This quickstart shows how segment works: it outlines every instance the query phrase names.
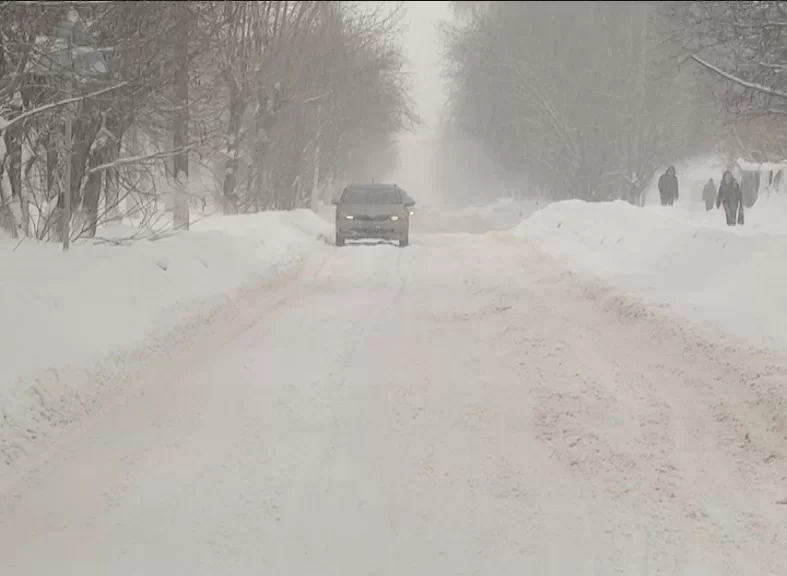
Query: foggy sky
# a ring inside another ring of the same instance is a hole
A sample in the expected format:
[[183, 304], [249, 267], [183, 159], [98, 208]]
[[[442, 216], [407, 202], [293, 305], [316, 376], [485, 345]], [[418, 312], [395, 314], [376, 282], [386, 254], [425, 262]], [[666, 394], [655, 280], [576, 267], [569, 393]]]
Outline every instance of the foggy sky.
[[423, 123], [414, 134], [405, 133], [400, 136], [400, 162], [397, 170], [388, 178], [409, 191], [418, 202], [432, 204], [439, 203], [431, 167], [431, 158], [436, 145], [434, 137], [446, 98], [445, 86], [441, 76], [442, 64], [442, 43], [436, 28], [439, 21], [449, 18], [450, 12], [449, 1], [409, 1], [405, 3], [407, 10], [407, 30], [403, 39], [404, 52], [409, 64], [408, 71], [411, 77], [411, 94]]

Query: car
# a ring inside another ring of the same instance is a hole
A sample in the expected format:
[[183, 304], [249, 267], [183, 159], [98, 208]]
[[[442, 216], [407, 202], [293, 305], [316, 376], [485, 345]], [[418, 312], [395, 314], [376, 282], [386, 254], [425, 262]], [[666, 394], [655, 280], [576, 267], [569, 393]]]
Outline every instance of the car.
[[404, 191], [402, 191], [405, 201], [405, 206], [406, 206], [408, 210], [409, 216], [411, 216], [415, 215], [415, 209], [414, 211], [415, 201]]
[[402, 189], [395, 184], [353, 184], [345, 187], [339, 199], [333, 202], [336, 206], [336, 246], [344, 246], [347, 240], [374, 239], [397, 241], [400, 247], [408, 247], [410, 217], [415, 201]]

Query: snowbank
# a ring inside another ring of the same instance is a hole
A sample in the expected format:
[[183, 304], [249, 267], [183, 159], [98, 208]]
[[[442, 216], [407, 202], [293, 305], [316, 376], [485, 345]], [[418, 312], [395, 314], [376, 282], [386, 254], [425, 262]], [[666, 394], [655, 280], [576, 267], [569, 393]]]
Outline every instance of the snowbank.
[[774, 197], [759, 201], [746, 215], [746, 227], [728, 228], [720, 211], [700, 212], [658, 207], [638, 208], [622, 202], [592, 204], [576, 201], [555, 203], [535, 213], [514, 230], [514, 234], [529, 238], [546, 251], [643, 300], [704, 326], [762, 347], [787, 348], [787, 309], [783, 306], [787, 287], [787, 226], [787, 198]]
[[[99, 388], [148, 354], [154, 340], [216, 309], [243, 288], [271, 277], [278, 267], [294, 260], [320, 236], [329, 233], [327, 224], [309, 211], [209, 218], [196, 222], [191, 232], [153, 241], [143, 240], [120, 245], [77, 242], [65, 256], [58, 245], [0, 239], [0, 284], [2, 288], [0, 348], [0, 461], [9, 461], [46, 427], [56, 427], [86, 411]], [[132, 235], [133, 230], [116, 227], [101, 231], [101, 237], [117, 239]]]

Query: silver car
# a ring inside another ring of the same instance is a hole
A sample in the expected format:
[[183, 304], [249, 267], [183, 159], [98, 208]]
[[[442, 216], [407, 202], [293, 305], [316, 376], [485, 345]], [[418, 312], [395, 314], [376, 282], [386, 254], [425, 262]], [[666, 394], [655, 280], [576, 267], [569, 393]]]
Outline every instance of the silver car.
[[339, 200], [333, 202], [336, 206], [336, 246], [344, 246], [346, 240], [361, 239], [378, 239], [398, 241], [400, 247], [409, 245], [409, 220], [415, 203], [406, 192], [394, 184], [354, 184], [345, 188]]

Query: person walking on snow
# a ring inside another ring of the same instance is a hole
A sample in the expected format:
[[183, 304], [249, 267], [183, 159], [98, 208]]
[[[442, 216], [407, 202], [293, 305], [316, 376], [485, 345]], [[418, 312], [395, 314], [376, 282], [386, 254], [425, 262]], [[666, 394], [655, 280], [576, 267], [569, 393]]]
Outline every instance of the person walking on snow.
[[717, 192], [715, 184], [713, 178], [710, 178], [704, 187], [702, 196], [706, 207], [706, 211], [709, 211], [713, 209], [714, 203], [717, 197]]
[[725, 171], [720, 185], [716, 202], [717, 209], [722, 205], [725, 211], [727, 226], [732, 226], [744, 224], [743, 201], [741, 189], [731, 172]]
[[678, 181], [676, 175], [674, 166], [669, 166], [666, 172], [659, 178], [658, 185], [659, 193], [662, 205], [672, 205], [678, 198]]

